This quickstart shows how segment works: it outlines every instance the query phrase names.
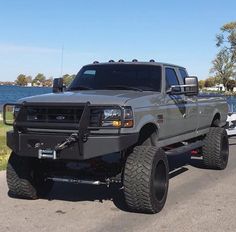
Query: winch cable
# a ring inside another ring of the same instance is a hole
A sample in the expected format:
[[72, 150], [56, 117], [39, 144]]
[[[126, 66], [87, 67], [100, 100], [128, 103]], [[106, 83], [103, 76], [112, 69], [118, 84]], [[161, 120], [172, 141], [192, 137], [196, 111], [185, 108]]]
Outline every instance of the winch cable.
[[55, 149], [56, 152], [59, 152], [67, 148], [74, 143], [78, 142], [79, 150], [79, 154], [82, 154], [82, 143], [86, 142], [89, 134], [88, 128], [90, 121], [90, 110], [89, 108], [90, 102], [87, 102], [85, 105], [82, 115], [79, 122], [78, 128], [78, 132], [75, 132], [73, 133], [62, 142], [61, 143], [56, 145], [54, 149]]
[[79, 139], [79, 134], [77, 133], [72, 133], [69, 137], [65, 139], [66, 140], [61, 143], [57, 145], [56, 144], [55, 151], [57, 151], [58, 152], [68, 147], [72, 144], [78, 141]]

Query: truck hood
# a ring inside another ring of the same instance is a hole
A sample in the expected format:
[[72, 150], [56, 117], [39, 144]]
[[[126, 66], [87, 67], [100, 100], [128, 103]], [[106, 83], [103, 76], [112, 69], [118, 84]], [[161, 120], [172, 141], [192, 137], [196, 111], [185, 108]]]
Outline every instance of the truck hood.
[[71, 91], [60, 93], [55, 93], [39, 95], [34, 96], [20, 99], [19, 102], [21, 103], [25, 101], [28, 102], [44, 102], [73, 103], [81, 103], [90, 102], [91, 104], [110, 105], [119, 105], [123, 106], [130, 100], [152, 95], [157, 93], [151, 91], [137, 92], [138, 91], [122, 90], [86, 90], [81, 91], [77, 91], [69, 92]]

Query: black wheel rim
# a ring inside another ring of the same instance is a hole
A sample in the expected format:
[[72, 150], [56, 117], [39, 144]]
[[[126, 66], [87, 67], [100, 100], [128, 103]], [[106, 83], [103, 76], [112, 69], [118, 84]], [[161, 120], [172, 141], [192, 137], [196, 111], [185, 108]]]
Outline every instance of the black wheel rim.
[[228, 159], [229, 148], [228, 147], [228, 140], [227, 136], [224, 136], [222, 140], [221, 152], [221, 156], [224, 163], [226, 163]]
[[165, 195], [167, 186], [166, 166], [162, 159], [161, 161], [158, 162], [155, 169], [154, 179], [153, 184], [155, 196], [158, 201], [162, 201]]

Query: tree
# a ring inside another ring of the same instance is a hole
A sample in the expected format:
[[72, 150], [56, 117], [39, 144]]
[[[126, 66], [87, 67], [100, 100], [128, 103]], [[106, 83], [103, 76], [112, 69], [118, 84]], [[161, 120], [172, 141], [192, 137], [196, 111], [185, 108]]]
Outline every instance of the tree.
[[77, 75], [73, 74], [71, 76], [72, 80], [74, 80], [76, 76]]
[[217, 44], [216, 42], [217, 47], [224, 48], [222, 49], [227, 49], [230, 54], [231, 54], [231, 58], [234, 63], [236, 60], [236, 21], [225, 24], [221, 28], [221, 33], [216, 36]]
[[72, 75], [67, 74], [63, 75], [62, 79], [63, 77], [63, 81], [65, 85], [65, 86], [69, 86], [71, 82], [72, 82], [75, 77], [75, 75]]
[[53, 79], [51, 78], [47, 79], [46, 79], [43, 84], [43, 86], [47, 87], [51, 87], [53, 82]]
[[232, 92], [234, 88], [235, 86], [236, 88], [236, 81], [234, 80], [229, 80], [226, 87], [228, 91], [231, 91]]
[[44, 82], [46, 79], [46, 78], [42, 73], [38, 73], [35, 77], [32, 83], [35, 85], [42, 86]]
[[16, 82], [16, 84], [22, 86], [26, 86], [28, 82], [27, 83], [27, 79], [26, 75], [22, 74], [21, 74], [17, 77]]
[[235, 62], [232, 61], [232, 58], [230, 52], [229, 53], [228, 49], [222, 49], [217, 55], [213, 62], [212, 61], [213, 66], [210, 71], [210, 72], [215, 74], [215, 77], [218, 77], [221, 83], [226, 87], [228, 82], [235, 74]]
[[28, 76], [26, 77], [28, 85], [30, 83], [32, 83], [32, 76]]
[[214, 77], [210, 77], [206, 79], [205, 82], [205, 87], [211, 87], [215, 86], [215, 78]]
[[199, 86], [200, 87], [198, 88], [203, 89], [205, 85], [205, 80], [199, 80], [199, 84], [198, 82]]
[[216, 56], [212, 63], [213, 65], [212, 69], [209, 71], [215, 74], [215, 76], [219, 77], [220, 80], [223, 85], [227, 88], [228, 82], [233, 78], [235, 78], [236, 74], [235, 75], [236, 63], [236, 20], [235, 22], [231, 22], [226, 24], [221, 27], [220, 32], [216, 37], [216, 46], [220, 48], [220, 50]]

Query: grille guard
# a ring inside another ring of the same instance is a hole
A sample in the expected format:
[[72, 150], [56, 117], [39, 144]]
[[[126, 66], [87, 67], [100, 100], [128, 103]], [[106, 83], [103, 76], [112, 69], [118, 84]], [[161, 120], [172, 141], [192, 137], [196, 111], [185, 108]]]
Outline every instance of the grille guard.
[[[122, 113], [123, 114], [122, 108], [118, 105], [100, 105], [90, 104], [90, 102], [82, 103], [61, 103], [51, 102], [47, 103], [41, 102], [24, 102], [20, 104], [18, 103], [8, 103], [3, 106], [3, 120], [4, 124], [12, 126], [17, 129], [20, 128], [24, 129], [25, 128], [36, 128], [66, 130], [74, 130], [95, 129], [95, 130], [100, 129], [114, 129], [114, 127], [108, 127], [90, 126], [90, 110], [94, 108], [107, 108], [105, 107], [111, 108], [115, 107], [116, 108], [120, 108]], [[83, 112], [80, 118], [79, 122], [45, 122], [47, 121], [41, 122], [30, 122], [25, 120], [27, 113], [27, 107], [56, 107], [60, 108], [67, 107], [67, 108], [74, 107], [79, 109], [79, 108], [83, 110]], [[7, 106], [16, 106], [20, 107], [19, 113], [17, 115], [14, 122], [12, 123], [7, 123], [6, 118], [6, 110]], [[123, 115], [122, 115], [121, 119], [123, 125]]]
[[[91, 110], [99, 108], [112, 107], [120, 108], [122, 113], [122, 124], [123, 122], [123, 114], [122, 107], [118, 105], [99, 105], [87, 103], [45, 103], [25, 102], [21, 104], [5, 104], [4, 109], [4, 116], [6, 113], [6, 106], [8, 105], [19, 106], [20, 108], [13, 124], [13, 131], [7, 131], [7, 144], [14, 152], [20, 156], [37, 157], [39, 156], [39, 149], [42, 149], [41, 156], [43, 158], [48, 158], [48, 150], [56, 151], [56, 156], [49, 153], [49, 158], [53, 157], [57, 159], [82, 160], [88, 159], [120, 151], [126, 149], [136, 143], [139, 135], [138, 133], [130, 134], [121, 134], [121, 128], [118, 128], [113, 134], [99, 133], [95, 133], [96, 130], [103, 129], [115, 129], [112, 127], [96, 127], [90, 126], [90, 120]], [[82, 112], [79, 123], [69, 123], [55, 122], [57, 123], [44, 122], [26, 121], [28, 112], [27, 107], [35, 107], [58, 107], [59, 109], [65, 107], [82, 107], [83, 112]], [[41, 130], [38, 133], [37, 130]]]
[[[32, 102], [34, 103], [28, 102], [23, 102], [22, 104], [18, 104], [19, 107], [20, 105], [20, 110], [15, 120], [14, 125], [15, 128], [35, 128], [56, 129], [73, 129], [81, 131], [83, 131], [88, 128], [90, 121], [90, 102], [82, 103], [68, 103], [64, 104], [60, 103], [44, 103]], [[26, 121], [27, 113], [27, 108], [29, 107], [56, 107], [60, 108], [67, 107], [74, 107], [83, 109], [83, 112], [79, 121], [79, 123], [54, 122], [30, 122]], [[5, 104], [8, 105], [10, 104]]]

